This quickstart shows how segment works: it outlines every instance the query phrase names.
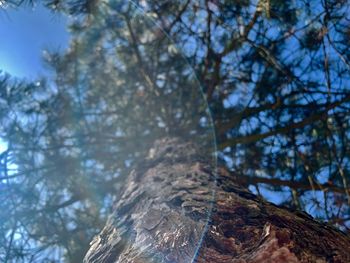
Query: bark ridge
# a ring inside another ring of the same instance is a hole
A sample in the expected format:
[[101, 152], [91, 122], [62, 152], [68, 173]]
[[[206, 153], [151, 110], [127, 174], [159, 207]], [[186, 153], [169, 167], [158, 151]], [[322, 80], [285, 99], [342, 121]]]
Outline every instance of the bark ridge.
[[85, 263], [119, 263], [134, 262], [174, 263], [203, 262], [223, 263], [230, 262], [238, 263], [249, 262], [253, 263], [316, 262], [350, 262], [350, 238], [335, 228], [318, 222], [305, 213], [290, 211], [262, 200], [243, 187], [235, 183], [234, 177], [223, 168], [216, 168], [208, 157], [204, 156], [201, 150], [192, 143], [184, 142], [177, 138], [165, 138], [156, 142], [147, 160], [130, 174], [121, 196], [115, 204], [114, 210], [100, 234], [95, 237], [84, 260]]

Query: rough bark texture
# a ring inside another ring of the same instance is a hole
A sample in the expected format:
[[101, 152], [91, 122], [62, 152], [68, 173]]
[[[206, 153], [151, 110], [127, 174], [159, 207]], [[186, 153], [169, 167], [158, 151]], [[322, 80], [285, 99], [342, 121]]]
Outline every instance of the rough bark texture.
[[[316, 221], [305, 213], [295, 212], [279, 207], [260, 199], [234, 182], [233, 178], [222, 168], [218, 168], [216, 177], [214, 168], [206, 158], [201, 155], [191, 143], [179, 143], [179, 139], [164, 139], [158, 141], [150, 153], [150, 157], [144, 164], [133, 171], [128, 178], [121, 198], [117, 201], [113, 212], [101, 233], [91, 242], [91, 247], [84, 260], [85, 263], [140, 262], [221, 262], [283, 263], [288, 262], [350, 262], [350, 238], [334, 228]], [[202, 232], [206, 231], [199, 250], [197, 251]], [[214, 200], [211, 189], [215, 182], [217, 177]], [[207, 220], [210, 213], [210, 220], [207, 226]]]

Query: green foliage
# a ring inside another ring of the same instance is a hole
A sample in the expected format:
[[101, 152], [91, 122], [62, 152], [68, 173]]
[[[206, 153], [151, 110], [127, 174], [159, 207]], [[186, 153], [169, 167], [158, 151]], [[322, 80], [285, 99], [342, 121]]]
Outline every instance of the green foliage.
[[[56, 262], [63, 259], [67, 262], [80, 262], [93, 235], [99, 231], [125, 177], [136, 163], [142, 162], [150, 145], [155, 139], [166, 135], [185, 136], [208, 144], [208, 154], [214, 149], [211, 144], [212, 126], [199, 85], [203, 88], [215, 124], [220, 161], [241, 177], [243, 183], [257, 193], [275, 202], [304, 210], [347, 231], [349, 227], [349, 64], [349, 6], [347, 1], [179, 1], [45, 1], [53, 9], [73, 14], [77, 18], [70, 26], [73, 39], [67, 52], [62, 56], [48, 52], [44, 58], [56, 77], [34, 83], [24, 83], [1, 74], [0, 87], [0, 105], [1, 137], [9, 146], [1, 156], [0, 205], [0, 260], [13, 262]], [[141, 14], [138, 8], [142, 8], [146, 14]]]

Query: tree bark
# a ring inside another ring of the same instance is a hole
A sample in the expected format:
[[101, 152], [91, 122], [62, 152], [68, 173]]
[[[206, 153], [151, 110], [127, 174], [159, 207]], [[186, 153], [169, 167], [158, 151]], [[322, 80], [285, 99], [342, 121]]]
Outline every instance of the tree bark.
[[217, 168], [191, 143], [180, 143], [179, 139], [167, 138], [158, 141], [150, 152], [150, 157], [130, 174], [120, 197], [116, 202], [114, 210], [100, 234], [95, 237], [84, 260], [85, 263], [140, 262], [216, 262], [220, 263], [231, 262], [241, 263], [246, 262], [258, 263], [311, 262], [350, 262], [350, 238], [340, 231], [324, 223], [318, 222], [305, 213], [291, 211], [260, 199], [235, 182], [224, 168]]

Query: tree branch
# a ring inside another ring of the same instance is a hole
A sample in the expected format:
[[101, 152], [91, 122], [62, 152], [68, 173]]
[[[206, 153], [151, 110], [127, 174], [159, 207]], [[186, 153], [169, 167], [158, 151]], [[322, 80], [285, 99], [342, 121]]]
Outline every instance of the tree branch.
[[295, 181], [290, 181], [273, 178], [258, 177], [254, 176], [255, 177], [250, 177], [242, 175], [236, 176], [238, 175], [234, 175], [236, 180], [245, 185], [252, 184], [257, 184], [261, 183], [270, 185], [279, 186], [286, 186], [296, 190], [305, 190], [310, 191], [315, 190], [326, 191], [330, 191], [343, 194], [350, 190], [350, 189], [343, 188], [329, 183], [322, 184], [316, 183], [318, 182], [313, 182], [313, 185]]
[[334, 102], [329, 104], [324, 111], [316, 113], [305, 119], [299, 122], [293, 123], [287, 126], [278, 128], [272, 131], [260, 134], [253, 134], [241, 137], [229, 139], [219, 145], [218, 149], [224, 149], [224, 148], [238, 144], [246, 144], [255, 142], [266, 138], [272, 136], [280, 134], [285, 134], [289, 132], [294, 129], [302, 128], [313, 123], [313, 122], [318, 121], [324, 119], [328, 116], [328, 111], [334, 109], [342, 104], [350, 101], [350, 95], [348, 95], [341, 100], [336, 102]]

